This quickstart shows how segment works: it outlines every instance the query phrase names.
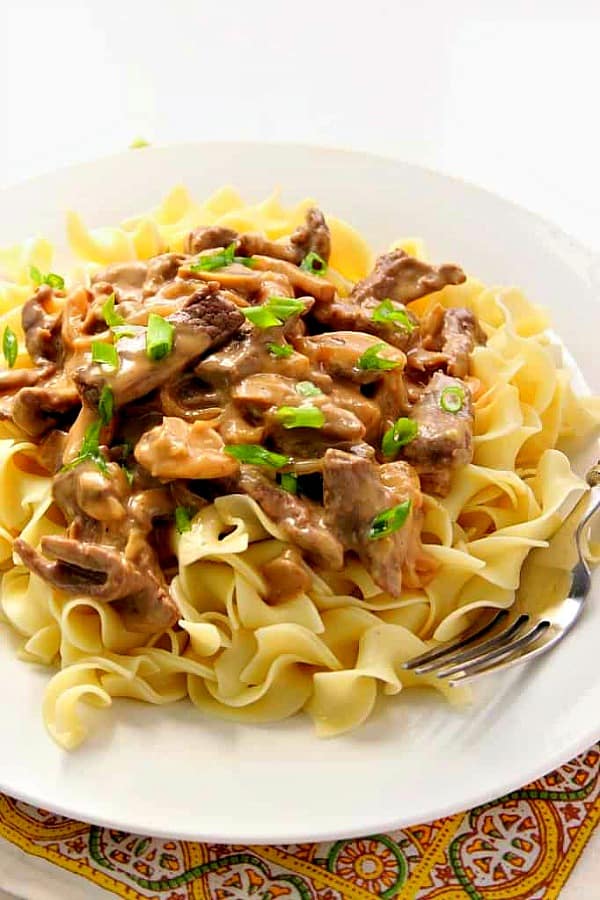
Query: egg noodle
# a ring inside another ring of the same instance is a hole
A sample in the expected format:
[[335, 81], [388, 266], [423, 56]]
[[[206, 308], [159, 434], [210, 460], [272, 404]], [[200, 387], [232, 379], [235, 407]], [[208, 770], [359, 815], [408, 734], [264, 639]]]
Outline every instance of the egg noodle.
[[[473, 463], [456, 472], [447, 498], [425, 495], [423, 542], [438, 567], [433, 578], [421, 588], [404, 590], [399, 599], [382, 592], [359, 562], [350, 562], [341, 574], [314, 573], [310, 590], [289, 600], [271, 601], [261, 567], [285, 548], [285, 536], [250, 497], [238, 495], [222, 496], [198, 512], [189, 531], [174, 537], [180, 569], [170, 588], [181, 610], [180, 627], [149, 637], [127, 631], [112, 605], [82, 596], [66, 596], [27, 570], [12, 549], [18, 535], [35, 548], [45, 535], [66, 533], [52, 502], [52, 480], [32, 462], [35, 449], [9, 422], [0, 422], [0, 530], [1, 604], [4, 620], [23, 638], [22, 659], [55, 668], [46, 690], [42, 715], [54, 740], [71, 749], [84, 739], [88, 730], [79, 703], [109, 707], [113, 697], [128, 697], [159, 705], [189, 697], [203, 712], [241, 722], [272, 722], [304, 710], [313, 718], [319, 736], [334, 735], [358, 726], [370, 715], [379, 692], [393, 695], [412, 685], [432, 684], [453, 702], [465, 692], [403, 670], [400, 664], [437, 642], [454, 638], [482, 607], [507, 608], [513, 604], [523, 562], [531, 549], [545, 544], [566, 511], [585, 490], [585, 483], [572, 472], [568, 458], [556, 447], [565, 438], [590, 436], [600, 421], [599, 399], [574, 396], [568, 371], [557, 362], [557, 347], [548, 339], [546, 314], [514, 288], [487, 287], [471, 277], [466, 282], [424, 297], [410, 306], [420, 316], [436, 304], [471, 308], [488, 336], [487, 345], [476, 347], [471, 358], [471, 377], [476, 380]], [[179, 186], [151, 213], [127, 220], [120, 227], [89, 229], [74, 211], [67, 215], [68, 242], [79, 261], [67, 283], [84, 281], [106, 264], [180, 250], [189, 231], [201, 224], [222, 224], [243, 232], [260, 230], [273, 240], [291, 233], [315, 201], [307, 200], [292, 208], [283, 208], [277, 194], [256, 205], [246, 205], [232, 188], [222, 188], [200, 206]], [[41, 238], [0, 250], [0, 331], [9, 325], [20, 341], [16, 367], [31, 367], [21, 324], [21, 306], [31, 296], [30, 267], [52, 269], [52, 246]], [[332, 237], [331, 278], [339, 289], [367, 275], [373, 256], [364, 239], [347, 224], [327, 214]], [[420, 240], [403, 240], [395, 243], [414, 256], [426, 256]]]

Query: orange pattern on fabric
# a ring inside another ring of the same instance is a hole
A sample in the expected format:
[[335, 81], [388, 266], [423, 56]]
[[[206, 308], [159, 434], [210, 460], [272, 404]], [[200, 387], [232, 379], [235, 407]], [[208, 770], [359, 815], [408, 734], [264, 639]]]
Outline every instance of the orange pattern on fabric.
[[0, 794], [0, 835], [32, 855], [40, 857], [129, 900], [331, 900], [463, 900], [467, 896], [474, 900], [555, 900], [600, 817], [600, 751], [598, 745], [560, 769], [521, 790], [465, 813], [381, 835], [316, 844], [242, 847], [156, 839], [88, 825], [64, 818]]

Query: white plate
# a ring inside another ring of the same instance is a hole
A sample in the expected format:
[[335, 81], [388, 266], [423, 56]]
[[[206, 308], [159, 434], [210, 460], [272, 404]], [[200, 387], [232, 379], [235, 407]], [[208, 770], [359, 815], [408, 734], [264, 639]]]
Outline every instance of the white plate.
[[[358, 733], [328, 741], [316, 740], [307, 717], [269, 726], [238, 725], [206, 718], [188, 703], [158, 708], [123, 700], [98, 716], [98, 732], [80, 750], [68, 755], [53, 744], [42, 725], [41, 699], [49, 674], [15, 659], [16, 641], [5, 627], [0, 632], [0, 674], [4, 737], [0, 744], [0, 788], [10, 794], [76, 818], [148, 834], [225, 842], [297, 842], [371, 833], [424, 821], [484, 802], [551, 770], [600, 738], [600, 593], [597, 580], [595, 595], [575, 632], [545, 660], [481, 683], [472, 707], [458, 712], [430, 693], [411, 691], [387, 701]], [[109, 224], [154, 205], [173, 184], [183, 181], [200, 197], [225, 183], [233, 183], [250, 199], [260, 199], [279, 183], [290, 202], [311, 194], [326, 208], [357, 225], [379, 249], [401, 235], [423, 235], [436, 261], [455, 260], [487, 282], [518, 284], [552, 311], [556, 326], [592, 387], [600, 388], [598, 356], [598, 267], [591, 255], [551, 225], [504, 200], [471, 185], [417, 167], [362, 154], [297, 146], [237, 144], [190, 145], [132, 152], [32, 180], [0, 194], [0, 244], [40, 232], [59, 241], [66, 207], [77, 208], [91, 225]]]

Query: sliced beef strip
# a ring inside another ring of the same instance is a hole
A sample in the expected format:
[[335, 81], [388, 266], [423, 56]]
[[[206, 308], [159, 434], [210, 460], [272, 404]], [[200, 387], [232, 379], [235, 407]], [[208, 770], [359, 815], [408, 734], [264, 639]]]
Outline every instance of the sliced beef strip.
[[165, 253], [148, 259], [148, 264], [147, 272], [143, 287], [143, 292], [145, 297], [154, 296], [166, 283], [173, 281], [176, 277], [179, 269], [186, 259], [185, 255], [173, 253]]
[[115, 603], [122, 613], [125, 626], [132, 630], [152, 633], [161, 631], [172, 626], [177, 620], [179, 612], [165, 585], [160, 583], [152, 571], [143, 570], [125, 557], [124, 553], [106, 546], [57, 536], [47, 536], [42, 539], [41, 545], [42, 553], [37, 552], [19, 538], [15, 542], [15, 549], [26, 567], [52, 585], [70, 594], [84, 595]]
[[52, 288], [43, 284], [30, 299], [23, 304], [21, 318], [27, 350], [34, 363], [41, 365], [60, 362], [62, 354], [61, 331], [62, 309], [48, 312], [48, 307], [54, 302], [54, 292]]
[[215, 225], [200, 227], [194, 230], [187, 236], [184, 247], [186, 253], [196, 255], [206, 250], [213, 249], [224, 248], [228, 247], [231, 243], [238, 240], [238, 234], [235, 230], [222, 226]]
[[[318, 304], [312, 312], [315, 320], [329, 330], [344, 332], [352, 331], [365, 333], [373, 335], [399, 349], [406, 352], [412, 343], [412, 330], [393, 323], [386, 323], [374, 322], [372, 318], [373, 312], [380, 303], [372, 298], [360, 305], [353, 300], [351, 296], [347, 297], [336, 296], [332, 302], [325, 304]], [[417, 319], [400, 304], [394, 304], [396, 308], [405, 312], [414, 329], [417, 324]]]
[[303, 257], [298, 249], [287, 243], [280, 243], [270, 240], [260, 233], [245, 233], [240, 236], [237, 251], [239, 255], [250, 257], [250, 256], [259, 255], [265, 256], [286, 261], [297, 265], [301, 262]]
[[331, 238], [330, 231], [323, 214], [319, 209], [313, 207], [307, 211], [305, 223], [297, 228], [290, 238], [290, 243], [300, 254], [299, 262], [307, 255], [312, 252], [317, 253], [327, 264], [331, 251]]
[[339, 570], [343, 567], [343, 549], [341, 543], [331, 532], [325, 523], [323, 508], [280, 488], [256, 466], [242, 466], [238, 482], [239, 489], [254, 499], [268, 516], [281, 528], [291, 542], [306, 552], [308, 556], [318, 564], [328, 569]]
[[469, 359], [476, 344], [485, 344], [486, 336], [472, 311], [465, 308], [453, 308], [446, 310], [441, 334], [442, 342], [442, 352], [449, 358], [446, 370], [448, 374], [459, 378], [465, 378], [469, 372]]
[[407, 350], [413, 343], [413, 330], [396, 323], [377, 323], [372, 320], [373, 310], [384, 300], [390, 300], [395, 307], [404, 311], [411, 321], [413, 328], [418, 324], [417, 319], [403, 305], [451, 284], [459, 284], [465, 281], [466, 276], [460, 268], [451, 264], [434, 266], [411, 257], [402, 250], [398, 249], [379, 257], [372, 272], [363, 280], [357, 283], [349, 296], [345, 298], [336, 298], [332, 303], [318, 304], [314, 311], [315, 318], [321, 323], [338, 330], [356, 330], [378, 335], [400, 349]]
[[[418, 432], [415, 438], [402, 449], [402, 454], [419, 472], [424, 490], [444, 496], [449, 492], [453, 471], [470, 463], [473, 455], [472, 441], [473, 411], [470, 390], [460, 379], [450, 377], [441, 372], [436, 372], [410, 412], [410, 417], [418, 424]], [[444, 410], [441, 405], [442, 392], [447, 388], [458, 388], [464, 397], [462, 409], [455, 413]]]
[[112, 264], [97, 273], [92, 279], [92, 291], [107, 294], [105, 285], [109, 285], [115, 293], [118, 302], [131, 301], [141, 303], [144, 299], [154, 295], [162, 287], [176, 278], [179, 268], [185, 261], [187, 257], [181, 254], [171, 253], [164, 253], [145, 261], [130, 261]]
[[63, 464], [64, 452], [68, 437], [67, 433], [59, 429], [54, 429], [46, 436], [42, 440], [37, 447], [37, 459], [40, 465], [52, 475], [56, 475], [59, 471]]
[[15, 424], [29, 435], [33, 437], [39, 437], [55, 426], [62, 416], [76, 407], [80, 399], [74, 384], [63, 370], [51, 379], [35, 386], [21, 388], [13, 399], [11, 410], [11, 417]]
[[260, 255], [289, 262], [298, 266], [310, 252], [316, 252], [326, 263], [329, 259], [331, 247], [330, 232], [321, 210], [312, 208], [307, 211], [305, 223], [297, 228], [287, 242], [279, 242], [270, 240], [264, 235], [257, 233], [247, 233], [240, 235], [237, 248], [237, 254], [245, 256], [251, 256]]
[[173, 502], [170, 492], [164, 488], [152, 489], [131, 495], [127, 481], [121, 469], [110, 463], [108, 478], [90, 461], [57, 474], [53, 483], [53, 498], [69, 524], [66, 537], [51, 536], [42, 539], [40, 554], [19, 538], [14, 547], [25, 565], [45, 580], [67, 593], [88, 595], [113, 603], [122, 615], [126, 627], [134, 631], [155, 632], [171, 626], [177, 620], [177, 606], [170, 596], [154, 550], [147, 540], [155, 518], [173, 513]]
[[[406, 561], [413, 538], [413, 530], [421, 527], [417, 514], [422, 503], [416, 473], [406, 475], [402, 480], [382, 479], [380, 469], [392, 466], [408, 466], [396, 463], [381, 467], [367, 458], [330, 448], [324, 456], [323, 473], [325, 521], [347, 550], [356, 552], [378, 585], [393, 596], [399, 596], [402, 588], [402, 568]], [[383, 538], [370, 540], [369, 533], [374, 517], [406, 500], [411, 500], [411, 509], [405, 524], [398, 530]]]
[[0, 370], [0, 394], [16, 391], [25, 387], [32, 387], [45, 380], [55, 373], [55, 364], [49, 364], [47, 365], [34, 368], [22, 369], [14, 369]]
[[461, 378], [468, 376], [470, 356], [477, 344], [485, 344], [486, 336], [473, 312], [467, 308], [457, 307], [445, 309], [440, 305], [435, 305], [423, 319], [415, 336], [414, 345], [408, 353], [407, 364], [409, 369], [419, 372], [429, 372], [441, 367], [450, 375]]
[[214, 289], [214, 284], [200, 288], [192, 296], [188, 305], [166, 318], [175, 328], [172, 352], [158, 361], [150, 360], [146, 351], [146, 334], [141, 334], [131, 338], [122, 338], [116, 345], [120, 363], [118, 370], [106, 373], [99, 364], [90, 363], [75, 370], [74, 379], [87, 406], [97, 407], [102, 388], [106, 385], [111, 388], [116, 406], [120, 407], [147, 394], [165, 383], [212, 347], [222, 344], [238, 330], [244, 320], [237, 307]]
[[351, 294], [352, 299], [360, 305], [370, 297], [380, 301], [386, 299], [405, 304], [450, 285], [462, 284], [467, 278], [461, 268], [452, 264], [432, 265], [409, 255], [401, 249], [396, 249], [379, 257], [372, 272], [364, 279], [356, 284]]
[[92, 287], [108, 284], [115, 292], [117, 301], [132, 301], [141, 302], [143, 298], [143, 290], [145, 281], [148, 274], [148, 263], [138, 260], [112, 264], [97, 273], [92, 279]]

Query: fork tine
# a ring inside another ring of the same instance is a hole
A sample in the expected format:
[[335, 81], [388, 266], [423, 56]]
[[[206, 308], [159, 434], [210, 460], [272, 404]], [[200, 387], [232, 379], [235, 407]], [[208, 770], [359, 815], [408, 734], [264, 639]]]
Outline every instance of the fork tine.
[[464, 678], [473, 676], [495, 668], [498, 663], [526, 648], [537, 641], [550, 627], [550, 621], [544, 620], [539, 622], [522, 636], [479, 657], [475, 657], [463, 664], [457, 664], [437, 673], [437, 677], [444, 679], [460, 674]]
[[564, 636], [564, 632], [548, 630], [542, 635], [538, 635], [539, 640], [534, 641], [534, 646], [530, 646], [522, 653], [515, 654], [514, 649], [506, 658], [494, 661], [488, 664], [477, 667], [476, 671], [465, 673], [460, 672], [453, 676], [448, 676], [448, 683], [452, 686], [460, 686], [480, 676], [512, 667], [534, 659], [553, 648]]
[[499, 633], [482, 642], [471, 645], [457, 653], [453, 652], [446, 658], [424, 665], [418, 665], [412, 670], [417, 674], [424, 674], [432, 671], [437, 676], [441, 671], [445, 671], [448, 666], [453, 667], [457, 665], [462, 665], [472, 660], [481, 658], [500, 646], [505, 646], [507, 642], [516, 637], [529, 620], [529, 615], [521, 614], [517, 619]]
[[[448, 656], [452, 656], [458, 651], [474, 643], [487, 634], [499, 624], [509, 614], [507, 610], [502, 609], [484, 626], [462, 638], [460, 641], [435, 649], [426, 652], [403, 663], [402, 667], [408, 670], [421, 669], [422, 666], [428, 666], [421, 671], [429, 671], [429, 663], [436, 663], [444, 657]], [[434, 664], [431, 668], [436, 668]]]

